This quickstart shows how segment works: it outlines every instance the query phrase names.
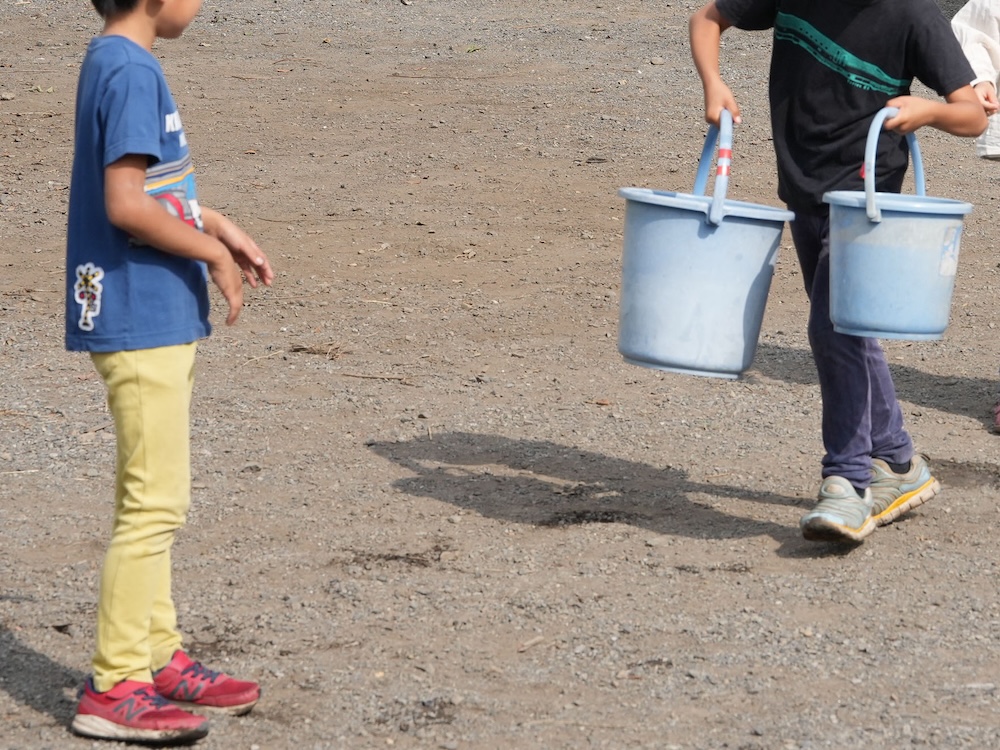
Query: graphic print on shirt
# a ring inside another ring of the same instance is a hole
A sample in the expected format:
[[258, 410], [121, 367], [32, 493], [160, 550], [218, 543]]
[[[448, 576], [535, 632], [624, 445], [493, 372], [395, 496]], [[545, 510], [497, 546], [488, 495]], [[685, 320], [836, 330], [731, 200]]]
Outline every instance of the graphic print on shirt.
[[179, 145], [182, 149], [187, 146], [187, 141], [180, 116], [178, 110], [175, 111], [165, 116], [165, 132], [169, 134], [172, 133], [178, 133]]
[[104, 270], [91, 262], [75, 267], [76, 280], [74, 287], [74, 300], [82, 307], [78, 325], [81, 330], [91, 331], [95, 328], [93, 318], [100, 314], [103, 286], [101, 282], [104, 277]]
[[810, 24], [790, 14], [779, 12], [775, 18], [774, 33], [775, 40], [782, 40], [798, 46], [807, 52], [822, 64], [841, 75], [854, 86], [864, 90], [881, 92], [891, 97], [905, 94], [910, 82], [892, 77], [876, 66], [857, 57], [820, 32]]
[[201, 210], [197, 200], [193, 166], [189, 153], [179, 160], [157, 164], [146, 170], [145, 192], [156, 199], [171, 215], [199, 230], [203, 229]]

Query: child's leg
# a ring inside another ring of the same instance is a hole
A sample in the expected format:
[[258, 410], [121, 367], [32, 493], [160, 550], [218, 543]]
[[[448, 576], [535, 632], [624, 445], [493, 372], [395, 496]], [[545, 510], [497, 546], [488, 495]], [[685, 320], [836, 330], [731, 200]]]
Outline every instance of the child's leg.
[[829, 316], [829, 217], [805, 215], [792, 222], [791, 229], [811, 304], [808, 328], [810, 343], [820, 382], [823, 413], [823, 442], [827, 453], [823, 460], [823, 476], [842, 476], [857, 488], [868, 487], [871, 476], [871, 458], [875, 439], [882, 458], [884, 450], [896, 455], [905, 455], [904, 462], [912, 456], [912, 444], [903, 427], [902, 416], [884, 354], [877, 340], [836, 333]]
[[101, 577], [98, 616], [97, 647], [93, 662], [95, 689], [105, 691], [125, 679], [152, 682], [151, 670], [166, 663], [181, 643], [170, 593], [170, 550], [176, 530], [183, 525], [190, 502], [189, 417], [196, 344], [91, 355], [108, 388], [108, 404], [114, 418], [117, 440], [116, 498], [114, 526]]
[[914, 454], [914, 448], [910, 437], [904, 426], [904, 421], [889, 368], [882, 348], [875, 339], [869, 339], [874, 346], [875, 350], [869, 360], [869, 370], [871, 389], [872, 457], [879, 458], [892, 464], [905, 464], [910, 461]]

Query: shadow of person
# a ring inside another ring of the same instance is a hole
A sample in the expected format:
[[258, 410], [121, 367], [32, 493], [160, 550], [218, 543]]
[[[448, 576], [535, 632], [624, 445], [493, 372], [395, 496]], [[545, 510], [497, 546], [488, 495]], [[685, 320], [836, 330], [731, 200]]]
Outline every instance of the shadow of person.
[[983, 491], [992, 493], [1000, 489], [1000, 465], [984, 462], [962, 462], [945, 459], [934, 459], [934, 473], [946, 489]]
[[742, 515], [716, 506], [721, 498], [784, 506], [799, 506], [812, 501], [729, 485], [692, 482], [683, 471], [617, 458], [543, 440], [519, 440], [496, 435], [453, 432], [408, 441], [369, 443], [369, 447], [377, 454], [413, 472], [414, 476], [398, 479], [393, 486], [408, 495], [431, 498], [493, 518], [521, 524], [556, 527], [593, 523], [626, 523], [655, 533], [701, 539], [731, 539], [768, 535], [785, 545], [798, 536], [798, 528]]
[[[931, 408], [981, 421], [987, 428], [992, 426], [992, 414], [990, 408], [995, 400], [997, 384], [994, 378], [943, 376], [926, 373], [912, 367], [889, 363], [899, 399], [920, 406]], [[817, 384], [817, 376], [811, 353], [806, 349], [798, 349], [760, 342], [755, 356], [754, 369], [762, 375], [774, 379], [797, 384]]]
[[40, 713], [52, 716], [60, 725], [69, 726], [75, 710], [75, 702], [66, 699], [65, 690], [72, 689], [74, 696], [77, 689], [83, 685], [86, 675], [56, 662], [20, 642], [8, 628], [0, 624], [0, 689], [16, 701]]

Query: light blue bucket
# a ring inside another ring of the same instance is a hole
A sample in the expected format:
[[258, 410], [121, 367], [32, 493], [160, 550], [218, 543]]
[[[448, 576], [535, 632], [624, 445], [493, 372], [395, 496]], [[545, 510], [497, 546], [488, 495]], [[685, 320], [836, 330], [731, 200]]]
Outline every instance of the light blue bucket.
[[845, 334], [893, 339], [922, 340], [940, 339], [947, 325], [957, 268], [963, 217], [973, 209], [970, 203], [926, 196], [922, 158], [914, 135], [907, 135], [914, 172], [916, 196], [874, 191], [877, 144], [884, 120], [899, 112], [896, 108], [884, 108], [876, 115], [869, 129], [864, 162], [865, 191], [832, 191], [822, 197], [830, 206], [830, 317], [836, 331]]
[[[756, 349], [784, 223], [794, 218], [791, 212], [761, 205], [726, 200], [732, 150], [732, 121], [730, 113], [724, 110], [719, 127], [710, 127], [697, 171], [693, 194], [624, 187], [617, 192], [626, 200], [618, 349], [627, 362], [644, 367], [687, 374], [734, 379], [751, 366]], [[717, 139], [719, 147], [713, 197], [704, 195]]]

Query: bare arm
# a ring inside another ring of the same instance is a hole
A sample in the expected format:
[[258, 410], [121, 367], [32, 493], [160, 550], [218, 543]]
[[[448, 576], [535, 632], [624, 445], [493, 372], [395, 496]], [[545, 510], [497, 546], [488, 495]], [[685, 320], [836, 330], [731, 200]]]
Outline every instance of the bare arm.
[[705, 118], [707, 122], [718, 125], [722, 109], [729, 109], [735, 123], [741, 123], [739, 107], [730, 89], [721, 77], [719, 62], [722, 33], [732, 25], [719, 13], [714, 2], [710, 2], [690, 17], [689, 26], [690, 43], [694, 64], [703, 84], [705, 101]]
[[140, 155], [128, 155], [108, 166], [105, 171], [105, 205], [108, 218], [112, 224], [140, 241], [167, 253], [206, 262], [212, 280], [223, 295], [230, 307], [226, 322], [230, 325], [235, 322], [242, 307], [243, 291], [239, 269], [226, 245], [211, 234], [202, 232], [168, 213], [156, 199], [146, 194], [144, 187], [147, 158]]
[[965, 85], [945, 97], [945, 102], [934, 101], [914, 96], [903, 96], [894, 98], [886, 102], [888, 106], [899, 108], [899, 114], [885, 121], [885, 127], [900, 133], [910, 133], [924, 126], [930, 126], [959, 137], [974, 137], [979, 135], [987, 128], [987, 118], [978, 95], [971, 85]]

